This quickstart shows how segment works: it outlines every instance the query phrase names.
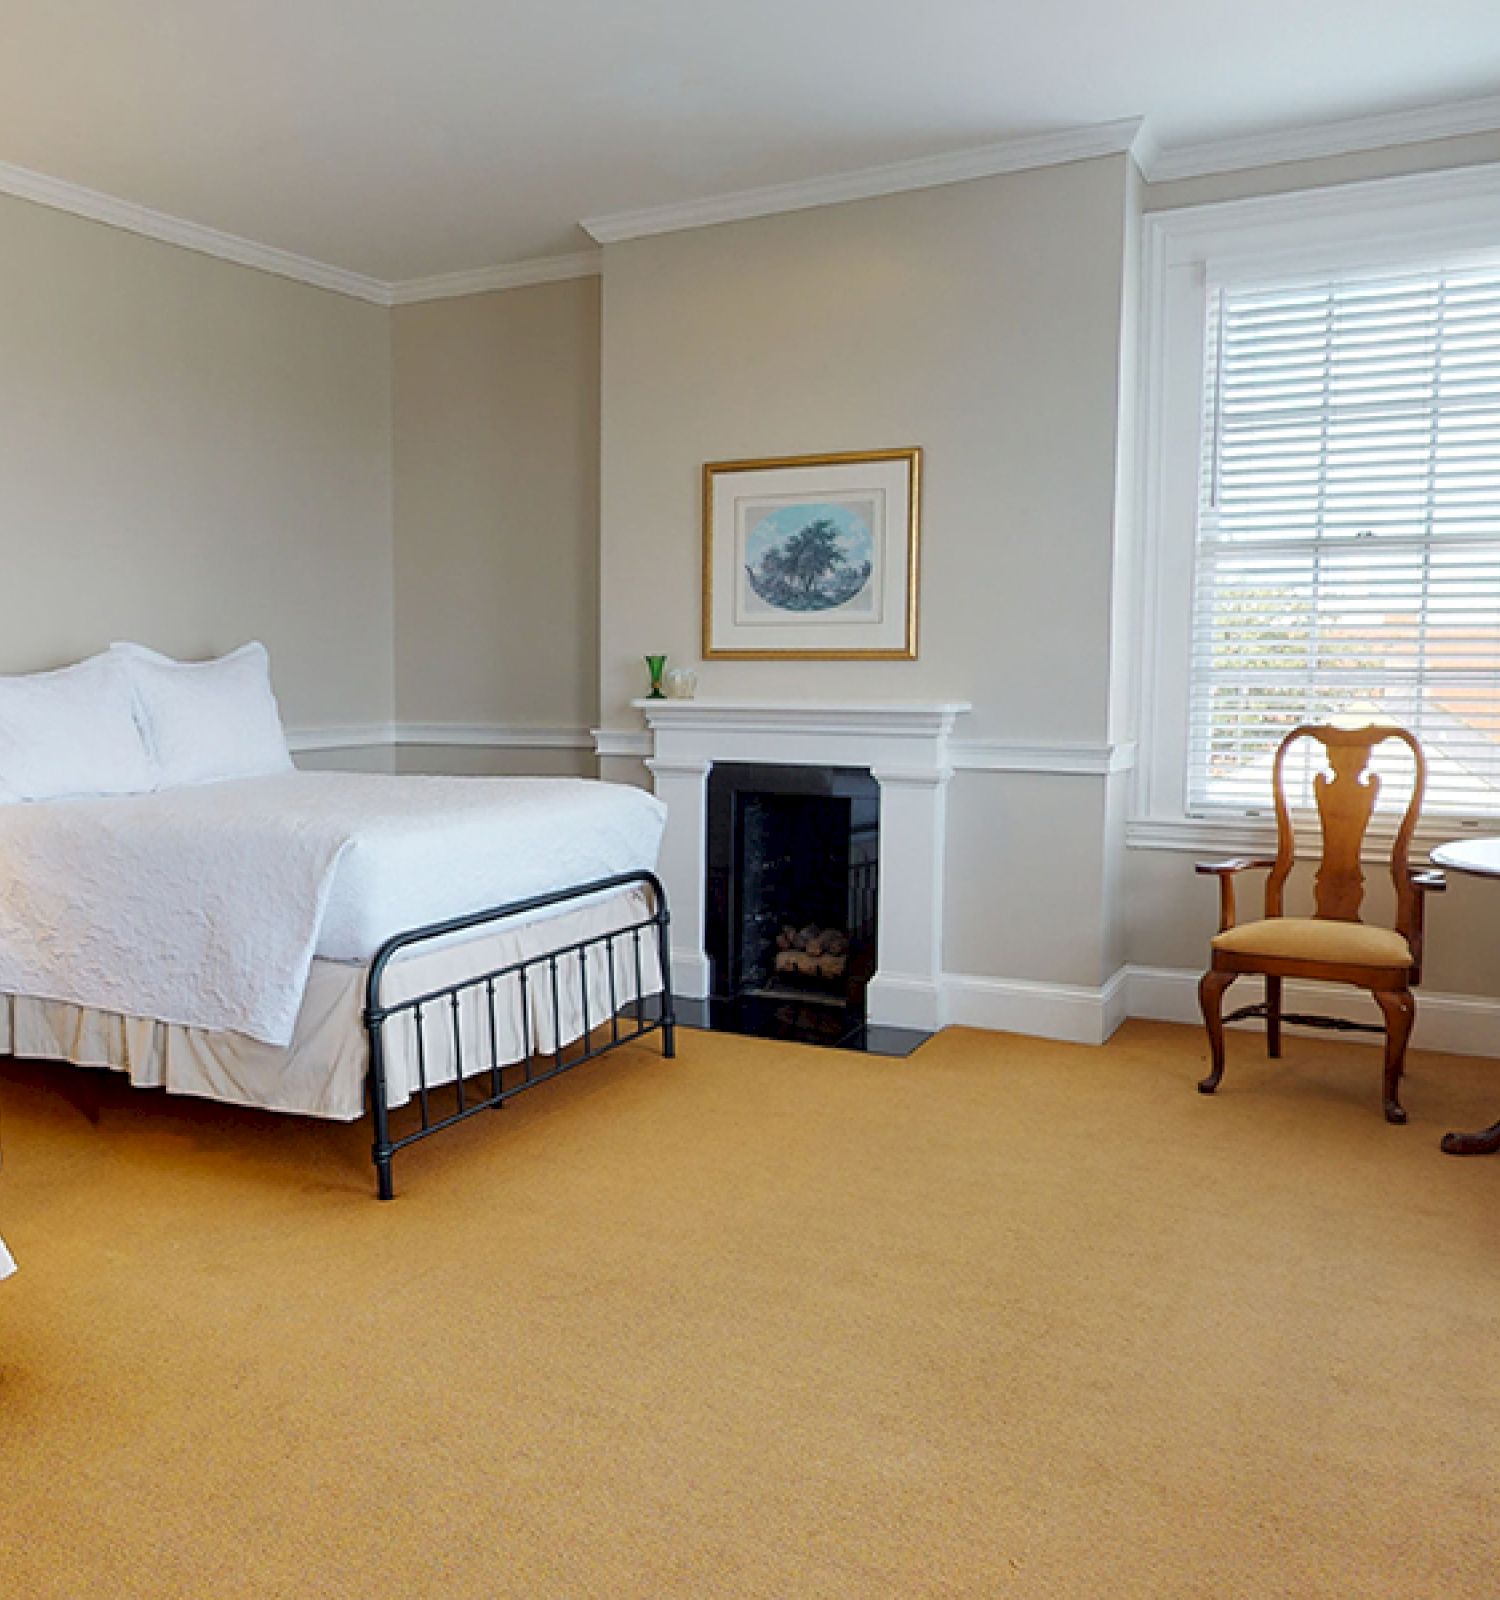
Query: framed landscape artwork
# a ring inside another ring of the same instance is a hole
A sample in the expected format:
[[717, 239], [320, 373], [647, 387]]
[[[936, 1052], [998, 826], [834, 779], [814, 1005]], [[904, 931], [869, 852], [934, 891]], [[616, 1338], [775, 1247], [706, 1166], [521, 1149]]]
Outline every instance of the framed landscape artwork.
[[704, 467], [704, 655], [708, 658], [771, 659], [777, 658], [912, 659], [916, 658], [921, 451], [909, 449], [710, 463]]

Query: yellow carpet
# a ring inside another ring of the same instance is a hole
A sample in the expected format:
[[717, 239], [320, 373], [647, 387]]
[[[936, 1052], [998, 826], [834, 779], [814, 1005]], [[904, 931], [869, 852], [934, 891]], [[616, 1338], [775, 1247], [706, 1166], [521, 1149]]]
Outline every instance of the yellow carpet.
[[1440, 1155], [1438, 1135], [1500, 1115], [1500, 1071], [1489, 1063], [1416, 1055], [1408, 1082], [1409, 1127], [1389, 1128], [1379, 1115], [1376, 1050], [1296, 1038], [1279, 1064], [1237, 1034], [1220, 1096], [1193, 1093], [1205, 1052], [1195, 1030], [1133, 1023], [1102, 1051], [951, 1029], [905, 1063], [687, 1032], [675, 1063], [639, 1047], [590, 1066], [397, 1161], [398, 1201], [371, 1199], [366, 1130], [305, 1123], [104, 1086], [98, 1124], [72, 1070], [0, 1063], [0, 1226], [22, 1269], [0, 1288], [0, 1595], [32, 1597], [773, 1597], [1492, 1597], [1500, 1588], [1500, 1162]]

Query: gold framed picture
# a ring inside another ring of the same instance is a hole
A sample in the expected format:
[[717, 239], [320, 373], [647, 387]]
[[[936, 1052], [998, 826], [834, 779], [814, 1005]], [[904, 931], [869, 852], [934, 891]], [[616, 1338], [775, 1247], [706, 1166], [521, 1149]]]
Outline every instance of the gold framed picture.
[[735, 659], [916, 659], [917, 650], [921, 450], [914, 448], [707, 463], [703, 475], [704, 658]]

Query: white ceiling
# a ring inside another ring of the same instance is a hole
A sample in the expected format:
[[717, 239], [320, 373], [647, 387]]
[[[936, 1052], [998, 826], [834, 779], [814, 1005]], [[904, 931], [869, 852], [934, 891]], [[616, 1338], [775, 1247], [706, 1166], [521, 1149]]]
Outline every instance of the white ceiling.
[[0, 0], [0, 161], [387, 282], [575, 251], [589, 244], [578, 219], [816, 177], [1143, 114], [1159, 147], [1422, 107], [1500, 91], [1500, 3], [1488, 0], [1050, 0], [428, 0]]

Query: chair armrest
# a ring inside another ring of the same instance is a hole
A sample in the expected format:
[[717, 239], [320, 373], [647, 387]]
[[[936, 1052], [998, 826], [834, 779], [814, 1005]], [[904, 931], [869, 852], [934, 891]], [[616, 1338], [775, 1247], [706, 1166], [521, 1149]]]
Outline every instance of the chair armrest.
[[1232, 858], [1221, 862], [1200, 862], [1195, 864], [1195, 871], [1201, 875], [1210, 875], [1218, 878], [1220, 891], [1220, 924], [1217, 932], [1223, 933], [1234, 927], [1236, 916], [1234, 878], [1241, 871], [1273, 868], [1276, 864], [1272, 858]]
[[1398, 928], [1408, 939], [1414, 960], [1409, 977], [1413, 987], [1420, 982], [1424, 943], [1425, 901], [1427, 894], [1447, 891], [1447, 876], [1440, 870], [1408, 868], [1407, 881], [1413, 891], [1409, 914], [1410, 927], [1405, 929]]

